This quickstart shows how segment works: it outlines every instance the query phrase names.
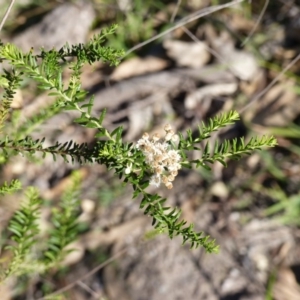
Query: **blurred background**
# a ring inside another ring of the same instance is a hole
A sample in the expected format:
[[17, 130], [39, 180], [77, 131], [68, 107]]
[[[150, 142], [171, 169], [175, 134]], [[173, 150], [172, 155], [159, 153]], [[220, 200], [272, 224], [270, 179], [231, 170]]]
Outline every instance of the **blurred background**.
[[[80, 235], [72, 247], [77, 249], [71, 253], [59, 268], [42, 275], [34, 274], [12, 279], [0, 287], [1, 299], [39, 299], [77, 280], [110, 258], [111, 262], [64, 292], [48, 299], [167, 300], [183, 299], [194, 300], [300, 300], [300, 294], [300, 101], [300, 61], [296, 62], [262, 97], [250, 103], [298, 55], [300, 48], [300, 0], [244, 1], [213, 13], [208, 8], [230, 2], [218, 0], [175, 0], [171, 1], [151, 0], [93, 0], [87, 1], [17, 0], [1, 33], [1, 41], [14, 43], [24, 51], [57, 48], [65, 44], [83, 43], [109, 25], [116, 23], [120, 26], [116, 33], [108, 38], [106, 45], [129, 52], [118, 67], [111, 67], [101, 62], [83, 68], [82, 86], [95, 96], [94, 114], [98, 115], [105, 106], [108, 111], [104, 124], [110, 129], [123, 125], [125, 140], [134, 142], [146, 131], [152, 133], [161, 131], [166, 123], [170, 123], [177, 131], [196, 130], [198, 124], [217, 114], [234, 109], [241, 112], [241, 120], [232, 127], [212, 136], [213, 141], [245, 136], [248, 140], [254, 135], [274, 135], [278, 140], [278, 147], [254, 153], [238, 162], [230, 161], [227, 168], [218, 163], [212, 166], [211, 172], [202, 169], [180, 172], [171, 191], [162, 187], [159, 193], [168, 198], [169, 204], [181, 208], [183, 218], [195, 224], [195, 229], [210, 234], [220, 245], [220, 254], [205, 254], [202, 249], [190, 250], [188, 245], [182, 246], [180, 239], [169, 240], [168, 235], [156, 233], [151, 226], [151, 220], [143, 215], [138, 200], [132, 200], [132, 188], [124, 185], [101, 165], [66, 164], [60, 160], [54, 163], [51, 157], [31, 162], [20, 156], [15, 157], [1, 166], [1, 182], [19, 178], [25, 187], [31, 185], [38, 187], [43, 201], [41, 224], [44, 233], [51, 225], [49, 215], [52, 208], [56, 206], [75, 169], [82, 175], [81, 190]], [[35, 138], [47, 137], [48, 146], [57, 140], [93, 143], [95, 131], [85, 129], [71, 123], [75, 116], [71, 113], [63, 113], [49, 119], [29, 134]], [[53, 102], [31, 79], [23, 82], [13, 104], [14, 111], [25, 123]], [[1, 198], [0, 215], [1, 245], [5, 244], [7, 233], [5, 229], [21, 198], [16, 196]], [[132, 51], [132, 47], [168, 30], [166, 34]], [[1, 0], [0, 15], [4, 15], [8, 5], [8, 0]], [[47, 235], [42, 233], [40, 237], [41, 244], [47, 240]], [[187, 21], [184, 26], [175, 26], [182, 20]], [[66, 69], [64, 76], [68, 78], [69, 73]], [[200, 17], [205, 10], [206, 16]]]

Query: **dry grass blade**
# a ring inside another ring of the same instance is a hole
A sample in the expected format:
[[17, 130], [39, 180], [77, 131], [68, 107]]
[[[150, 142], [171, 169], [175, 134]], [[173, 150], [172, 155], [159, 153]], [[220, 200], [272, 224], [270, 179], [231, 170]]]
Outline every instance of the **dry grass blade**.
[[240, 114], [244, 112], [247, 109], [255, 102], [258, 100], [274, 86], [279, 80], [283, 74], [293, 66], [296, 62], [300, 60], [300, 53], [281, 71], [275, 78], [274, 78], [268, 86], [255, 96], [254, 96], [246, 106], [239, 111]]
[[221, 5], [209, 7], [196, 12], [184, 18], [178, 22], [171, 28], [170, 28], [159, 34], [133, 47], [127, 51], [123, 57], [123, 58], [134, 51], [156, 40], [173, 31], [187, 24], [200, 18], [220, 10], [226, 8], [230, 7], [234, 5], [246, 1], [244, 0], [237, 0]]
[[[239, 111], [239, 114], [243, 112], [247, 109], [255, 102], [258, 100], [274, 86], [279, 80], [282, 75], [287, 71], [299, 60], [300, 60], [300, 52], [282, 71], [278, 74], [268, 86], [253, 98], [251, 100], [246, 106]], [[255, 25], [251, 31], [248, 37], [244, 42], [243, 45], [250, 39], [256, 29], [262, 18], [266, 10], [270, 0], [266, 0], [263, 8], [257, 21]], [[214, 56], [226, 65], [228, 65], [222, 56], [221, 56], [214, 50], [207, 46], [207, 50]], [[199, 43], [199, 39], [189, 30], [184, 26], [183, 27], [184, 32], [194, 41]]]
[[84, 283], [80, 281], [76, 284], [93, 296], [93, 298], [98, 299], [100, 298], [100, 295], [93, 290], [87, 285]]
[[177, 3], [175, 8], [173, 12], [171, 17], [170, 22], [173, 23], [177, 14], [182, 1], [183, 0], [177, 0]]
[[91, 276], [107, 265], [112, 262], [117, 258], [121, 256], [128, 251], [126, 250], [128, 249], [123, 249], [104, 262], [99, 265], [83, 276], [77, 280], [58, 290], [57, 291], [46, 296], [38, 299], [36, 300], [49, 300], [53, 297], [57, 295], [65, 292], [71, 289], [76, 285], [80, 285], [82, 282], [82, 281]]
[[0, 24], [0, 31], [1, 31], [9, 14], [14, 4], [15, 0], [11, 0], [11, 2], [8, 8], [7, 7], [7, 11], [6, 11], [4, 16]]
[[[204, 44], [208, 52], [212, 54], [214, 56], [221, 62], [226, 66], [230, 66], [229, 65], [223, 57], [216, 51], [210, 47], [208, 45]], [[191, 31], [184, 26], [183, 25], [183, 30], [194, 42], [199, 43], [200, 41]]]
[[254, 26], [250, 32], [248, 36], [241, 45], [242, 47], [245, 46], [245, 45], [253, 35], [262, 19], [264, 14], [265, 14], [267, 8], [269, 4], [269, 0], [266, 0], [262, 10], [261, 11], [261, 12], [257, 20], [257, 21]]

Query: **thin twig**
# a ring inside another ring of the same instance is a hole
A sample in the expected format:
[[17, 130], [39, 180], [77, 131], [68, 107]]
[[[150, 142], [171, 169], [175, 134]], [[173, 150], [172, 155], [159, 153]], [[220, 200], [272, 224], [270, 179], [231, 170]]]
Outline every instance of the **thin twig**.
[[239, 111], [239, 113], [241, 113], [245, 111], [247, 109], [255, 102], [258, 100], [274, 86], [279, 80], [283, 74], [293, 66], [296, 62], [300, 60], [300, 53], [281, 71], [275, 78], [274, 78], [268, 86], [255, 96], [254, 96], [246, 106]]
[[127, 51], [123, 57], [123, 58], [134, 51], [156, 40], [173, 31], [187, 24], [200, 18], [220, 10], [234, 5], [246, 1], [244, 0], [236, 0], [229, 3], [224, 4], [222, 5], [209, 7], [196, 12], [184, 18], [180, 21], [176, 23], [173, 27], [168, 29], [161, 33], [156, 35], [148, 40], [138, 44]]
[[87, 278], [91, 276], [107, 265], [112, 262], [117, 258], [121, 256], [128, 251], [126, 250], [128, 249], [123, 249], [107, 260], [90, 271], [80, 278], [64, 287], [58, 290], [57, 291], [46, 296], [38, 299], [39, 300], [44, 300], [51, 299], [52, 297], [67, 291]]
[[173, 23], [177, 14], [182, 1], [183, 0], [177, 0], [177, 3], [171, 17], [170, 22], [171, 23]]
[[263, 15], [264, 15], [269, 3], [269, 0], [266, 0], [264, 4], [264, 6], [260, 13], [260, 14], [254, 26], [250, 32], [248, 36], [241, 45], [241, 47], [244, 47], [245, 45], [253, 35], [257, 28], [263, 17]]
[[0, 31], [1, 31], [9, 14], [12, 8], [15, 1], [16, 0], [11, 0], [11, 2], [5, 13], [5, 14], [0, 24]]
[[[268, 86], [253, 98], [250, 101], [246, 106], [239, 111], [239, 114], [243, 112], [247, 109], [255, 102], [258, 100], [274, 86], [279, 80], [282, 75], [287, 71], [299, 60], [300, 60], [300, 52], [279, 74], [274, 78]], [[206, 46], [206, 49], [223, 63], [227, 66], [228, 66], [228, 64], [222, 56], [218, 54], [215, 50], [210, 48], [211, 47]], [[199, 40], [190, 30], [183, 26], [183, 29], [186, 34], [190, 36], [190, 38], [196, 42], [199, 42]], [[266, 0], [262, 13], [261, 13], [257, 24], [259, 23], [262, 16], [263, 16], [264, 12], [268, 5], [269, 1], [270, 0]], [[255, 32], [255, 26], [254, 28], [253, 32], [254, 30]], [[251, 32], [249, 36], [252, 34]]]
[[[230, 66], [228, 62], [216, 51], [204, 43], [201, 44], [206, 48], [206, 50], [214, 56], [222, 63], [227, 67], [229, 67]], [[197, 43], [201, 43], [201, 42], [189, 29], [184, 26], [182, 28], [185, 33], [195, 42]]]
[[87, 285], [81, 281], [80, 281], [76, 284], [79, 286], [83, 289], [89, 293], [94, 297], [92, 298], [99, 299], [100, 297], [101, 296]]
[[[239, 114], [243, 112], [247, 109], [255, 102], [258, 100], [274, 86], [279, 80], [282, 75], [287, 71], [299, 60], [300, 60], [300, 53], [274, 78], [268, 86], [253, 98], [250, 101], [246, 106], [239, 111]], [[227, 66], [228, 66], [228, 64], [225, 60], [219, 53], [207, 46], [206, 45], [206, 49], [223, 63]], [[189, 35], [190, 38], [196, 42], [200, 42], [198, 38], [188, 29], [184, 26], [183, 25], [183, 29], [186, 34]], [[267, 4], [269, 0], [266, 1]]]

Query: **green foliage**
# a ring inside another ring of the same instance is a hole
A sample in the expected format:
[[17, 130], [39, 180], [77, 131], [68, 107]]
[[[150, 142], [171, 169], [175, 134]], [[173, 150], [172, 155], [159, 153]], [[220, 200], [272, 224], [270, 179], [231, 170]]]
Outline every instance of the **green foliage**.
[[260, 138], [256, 137], [251, 139], [248, 143], [245, 143], [244, 138], [234, 139], [232, 141], [226, 140], [220, 144], [216, 142], [212, 150], [209, 142], [207, 142], [203, 148], [199, 145], [202, 141], [209, 138], [212, 132], [214, 132], [233, 123], [239, 119], [239, 114], [235, 111], [230, 111], [230, 112], [210, 119], [208, 125], [203, 124], [197, 128], [199, 136], [195, 138], [192, 136], [192, 132], [188, 129], [186, 139], [180, 132], [180, 143], [178, 147], [183, 157], [186, 157], [185, 151], [196, 150], [202, 151], [202, 156], [200, 159], [182, 162], [183, 166], [191, 168], [194, 163], [197, 168], [201, 166], [210, 171], [210, 167], [206, 163], [213, 163], [217, 161], [226, 166], [225, 158], [240, 159], [243, 154], [249, 155], [253, 150], [260, 150], [263, 146], [273, 147], [277, 144], [276, 140], [273, 136], [269, 137], [264, 136]]
[[150, 215], [153, 219], [152, 224], [156, 230], [162, 232], [166, 231], [171, 239], [175, 236], [180, 235], [183, 239], [183, 245], [187, 242], [191, 243], [191, 248], [196, 248], [202, 246], [209, 253], [218, 253], [219, 247], [215, 245], [215, 240], [211, 240], [209, 236], [205, 236], [203, 232], [198, 232], [198, 233], [193, 230], [193, 224], [186, 226], [187, 222], [183, 220], [180, 220], [181, 210], [164, 206], [167, 199], [161, 197], [157, 195], [153, 195], [144, 192], [142, 188], [134, 185], [135, 195], [142, 193], [143, 197], [141, 202], [140, 209], [145, 207], [144, 214]]
[[31, 187], [27, 189], [26, 194], [27, 199], [25, 200], [20, 209], [16, 211], [13, 217], [10, 222], [8, 229], [12, 232], [11, 240], [16, 243], [5, 247], [13, 252], [13, 257], [9, 265], [4, 274], [4, 279], [14, 274], [22, 274], [23, 270], [23, 264], [26, 259], [26, 257], [35, 242], [35, 239], [39, 232], [39, 227], [37, 221], [38, 221], [41, 202], [38, 195], [38, 191]]
[[[147, 135], [143, 138], [154, 147], [161, 148], [169, 161], [175, 154], [177, 166], [173, 172], [166, 167], [152, 165], [142, 148], [142, 144], [124, 143], [122, 139], [122, 126], [110, 131], [102, 125], [107, 111], [103, 110], [99, 117], [93, 115], [93, 97], [87, 99], [87, 92], [81, 88], [81, 69], [86, 62], [90, 64], [100, 59], [116, 65], [124, 52], [101, 46], [109, 34], [113, 34], [117, 26], [113, 26], [93, 38], [89, 43], [72, 46], [66, 45], [59, 50], [42, 51], [36, 56], [32, 52], [24, 53], [12, 44], [0, 44], [0, 59], [9, 63], [13, 69], [2, 76], [2, 85], [5, 90], [0, 117], [3, 126], [14, 94], [23, 77], [30, 78], [36, 81], [40, 89], [49, 91], [49, 96], [56, 98], [54, 104], [45, 109], [15, 130], [13, 134], [8, 134], [0, 139], [0, 153], [7, 159], [20, 154], [30, 157], [38, 156], [43, 158], [49, 153], [54, 159], [61, 158], [67, 163], [72, 162], [102, 164], [113, 170], [120, 180], [133, 187], [133, 198], [139, 197], [141, 201], [140, 208], [144, 210], [144, 214], [152, 217], [152, 224], [157, 232], [167, 232], [170, 238], [180, 235], [184, 243], [189, 243], [192, 248], [203, 247], [209, 253], [218, 252], [218, 247], [213, 240], [202, 232], [195, 232], [192, 224], [188, 225], [186, 221], [181, 219], [181, 209], [165, 206], [166, 200], [156, 193], [150, 194], [145, 189], [152, 183], [154, 174], [159, 167], [161, 173], [170, 172], [171, 179], [161, 178], [168, 181], [166, 185], [170, 189], [178, 170], [182, 167], [192, 168], [194, 166], [209, 169], [209, 165], [217, 161], [225, 165], [228, 158], [238, 159], [243, 155], [264, 147], [274, 147], [277, 141], [272, 137], [253, 138], [247, 143], [242, 139], [226, 140], [220, 144], [216, 143], [211, 151], [210, 143], [203, 144], [204, 140], [208, 139], [212, 133], [235, 122], [239, 117], [237, 112], [233, 111], [214, 117], [205, 125], [199, 126], [196, 138], [189, 129], [186, 134], [179, 133], [179, 142], [168, 138], [162, 143], [155, 140], [149, 141]], [[74, 175], [72, 186], [67, 189], [58, 207], [53, 210], [52, 229], [49, 235], [47, 247], [36, 264], [23, 266], [28, 253], [35, 242], [34, 238], [38, 233], [37, 223], [40, 201], [34, 188], [27, 191], [28, 201], [15, 214], [9, 227], [13, 234], [12, 238], [16, 244], [8, 248], [14, 252], [13, 260], [5, 273], [5, 277], [27, 270], [36, 270], [43, 272], [64, 258], [67, 253], [66, 246], [75, 239], [78, 234], [77, 218], [79, 205], [78, 194], [79, 178]], [[85, 144], [79, 144], [72, 141], [58, 142], [49, 147], [44, 145], [44, 140], [34, 140], [29, 135], [36, 127], [52, 116], [64, 110], [76, 111], [80, 116], [73, 121], [83, 127], [96, 129], [95, 142], [92, 146]], [[195, 160], [188, 160], [188, 154], [191, 150], [202, 151], [202, 158]], [[64, 65], [72, 71], [68, 83], [62, 82], [62, 74]], [[18, 185], [14, 182], [2, 186], [3, 194], [17, 189]], [[169, 135], [172, 131], [166, 129]]]
[[[86, 44], [79, 44], [70, 46], [67, 44], [57, 51], [53, 49], [49, 51], [41, 50], [40, 54], [34, 55], [31, 51], [24, 53], [13, 44], [0, 44], [0, 60], [8, 62], [17, 71], [7, 72], [1, 77], [2, 86], [4, 87], [6, 92], [3, 96], [2, 105], [2, 109], [0, 109], [0, 126], [5, 119], [10, 106], [13, 95], [19, 86], [20, 81], [25, 77], [30, 78], [36, 81], [40, 89], [49, 91], [49, 95], [56, 98], [55, 103], [44, 109], [31, 119], [26, 120], [26, 124], [22, 124], [20, 128], [15, 128], [13, 135], [15, 139], [23, 139], [41, 124], [50, 118], [63, 110], [74, 109], [81, 111], [78, 103], [85, 100], [87, 92], [81, 89], [81, 82], [80, 78], [82, 66], [87, 63], [91, 64], [99, 60], [108, 61], [113, 65], [118, 64], [120, 58], [124, 55], [124, 51], [118, 50], [103, 46], [103, 44], [108, 36], [114, 33], [118, 25], [113, 25], [107, 29], [104, 29], [101, 34], [96, 35]], [[62, 82], [62, 74], [64, 64], [71, 70], [71, 75], [68, 84]], [[90, 104], [84, 107], [91, 107], [92, 103], [92, 98]]]
[[[9, 224], [8, 229], [11, 233], [9, 245], [5, 249], [11, 251], [13, 256], [6, 267], [3, 267], [4, 271], [1, 277], [2, 281], [12, 275], [18, 275], [34, 273], [43, 273], [63, 260], [68, 253], [73, 250], [67, 250], [66, 247], [77, 238], [79, 233], [78, 218], [80, 203], [79, 193], [80, 189], [81, 177], [78, 172], [74, 172], [71, 177], [71, 184], [67, 186], [64, 192], [57, 208], [53, 208], [51, 222], [53, 226], [48, 235], [47, 244], [39, 243], [38, 247], [39, 251], [33, 249], [38, 245], [37, 238], [40, 232], [39, 227], [39, 221], [42, 202], [38, 195], [38, 191], [33, 187], [29, 187], [26, 191], [26, 197], [21, 206], [14, 214]], [[19, 188], [20, 184], [15, 181], [10, 185]], [[12, 189], [7, 189], [9, 194]], [[30, 257], [34, 253], [35, 258]]]
[[[0, 149], [6, 150], [13, 148], [14, 154], [28, 152], [32, 155], [40, 151], [44, 156], [48, 153], [52, 155], [55, 161], [56, 156], [60, 156], [68, 163], [67, 157], [70, 157], [72, 161], [87, 162], [95, 162], [106, 165], [110, 169], [114, 169], [120, 178], [124, 177], [124, 182], [128, 182], [132, 184], [134, 190], [133, 197], [142, 196], [141, 208], [145, 208], [144, 213], [152, 217], [155, 228], [168, 231], [170, 239], [179, 234], [183, 239], [183, 243], [190, 242], [192, 247], [196, 247], [203, 246], [207, 252], [216, 252], [218, 248], [214, 244], [207, 236], [203, 236], [203, 232], [197, 233], [193, 231], [193, 225], [186, 226], [186, 222], [180, 219], [180, 209], [173, 209], [164, 206], [166, 199], [156, 195], [152, 195], [144, 191], [149, 184], [149, 177], [151, 173], [145, 162], [142, 152], [131, 144], [121, 143], [122, 128], [118, 128], [111, 133], [101, 126], [104, 115], [103, 113], [99, 119], [95, 119], [83, 111], [81, 119], [76, 121], [87, 127], [91, 124], [97, 126], [99, 130], [98, 136], [103, 136], [109, 138], [108, 140], [99, 140], [93, 148], [89, 148], [86, 144], [77, 144], [70, 141], [62, 145], [58, 143], [50, 147], [43, 147], [43, 141], [35, 141], [28, 138], [17, 142], [7, 140], [4, 142], [0, 143]], [[221, 145], [216, 144], [211, 155], [208, 144], [204, 147], [203, 154], [201, 159], [181, 162], [183, 166], [190, 167], [194, 164], [198, 167], [210, 168], [206, 164], [218, 161], [226, 165], [225, 158], [230, 157], [237, 159], [244, 154], [250, 154], [252, 150], [260, 149], [264, 146], [274, 147], [277, 141], [272, 137], [262, 137], [261, 139], [255, 138], [245, 144], [244, 140], [240, 139], [238, 144], [236, 139], [229, 141], [225, 140]], [[185, 151], [193, 149], [200, 150], [199, 146], [194, 146], [200, 142], [208, 138], [212, 132], [231, 123], [238, 118], [237, 112], [229, 112], [213, 119], [208, 123], [210, 124], [199, 129], [199, 137], [193, 138], [191, 132], [188, 130], [186, 140], [181, 133], [178, 148], [183, 157], [187, 157]], [[125, 169], [129, 164], [133, 170], [139, 171], [125, 174]]]
[[212, 133], [220, 129], [232, 124], [236, 121], [239, 120], [239, 116], [237, 112], [235, 111], [231, 111], [227, 114], [223, 114], [219, 116], [215, 116], [215, 117], [209, 120], [209, 125], [205, 125], [202, 121], [202, 126], [198, 126], [199, 135], [197, 138], [193, 138], [191, 129], [187, 131], [187, 138], [184, 138], [182, 134], [180, 134], [180, 146], [179, 144], [180, 149], [185, 150], [200, 150], [200, 148], [195, 146], [195, 144], [197, 144], [210, 137], [211, 133]]
[[[133, 0], [127, 7], [126, 12], [119, 10], [114, 11], [116, 14], [114, 18], [119, 25], [119, 28], [115, 35], [110, 35], [108, 38], [108, 44], [115, 48], [128, 50], [133, 46], [154, 36], [155, 32], [155, 21], [161, 21], [156, 19], [155, 18], [157, 13], [163, 10], [166, 5], [163, 1], [139, 0]], [[105, 10], [105, 6], [101, 6], [101, 11], [99, 11], [100, 17], [102, 14], [104, 18], [112, 13], [110, 4]], [[107, 1], [111, 3], [111, 1]]]
[[300, 221], [299, 217], [300, 213], [300, 193], [294, 194], [288, 196], [284, 190], [279, 186], [275, 186], [270, 189], [265, 188], [261, 187], [257, 187], [257, 190], [261, 193], [271, 198], [271, 199], [276, 202], [264, 211], [267, 216], [271, 216], [280, 222], [284, 224], [294, 225], [298, 226], [300, 225]]
[[226, 140], [220, 145], [217, 143], [215, 144], [212, 155], [210, 152], [209, 143], [207, 143], [204, 149], [204, 152], [201, 159], [191, 161], [191, 163], [195, 163], [197, 167], [201, 166], [205, 168], [209, 168], [206, 163], [213, 163], [217, 161], [221, 163], [225, 166], [227, 166], [225, 159], [229, 157], [233, 159], [240, 159], [243, 154], [250, 155], [252, 151], [257, 150], [261, 150], [262, 147], [266, 146], [273, 147], [277, 144], [276, 140], [273, 136], [269, 137], [264, 136], [260, 138], [252, 138], [249, 142], [245, 144], [244, 138], [236, 139], [231, 140], [233, 141]]
[[59, 204], [59, 207], [53, 209], [51, 223], [53, 224], [53, 228], [50, 233], [48, 241], [47, 249], [43, 253], [44, 258], [41, 260], [47, 265], [52, 265], [56, 263], [61, 261], [70, 250], [66, 251], [66, 246], [73, 242], [77, 238], [79, 231], [77, 219], [79, 213], [80, 201], [79, 195], [81, 178], [80, 173], [74, 172], [72, 176], [72, 182], [70, 186], [66, 188]]
[[10, 72], [4, 70], [4, 75], [3, 73], [0, 77], [0, 86], [4, 88], [4, 92], [1, 104], [0, 105], [0, 130], [3, 126], [3, 124], [6, 119], [9, 112], [14, 95], [17, 89], [19, 88], [21, 79], [21, 73], [17, 73], [14, 69]]
[[22, 185], [20, 181], [18, 180], [13, 180], [9, 183], [5, 182], [4, 183], [0, 188], [0, 195], [12, 194], [13, 193], [22, 188]]

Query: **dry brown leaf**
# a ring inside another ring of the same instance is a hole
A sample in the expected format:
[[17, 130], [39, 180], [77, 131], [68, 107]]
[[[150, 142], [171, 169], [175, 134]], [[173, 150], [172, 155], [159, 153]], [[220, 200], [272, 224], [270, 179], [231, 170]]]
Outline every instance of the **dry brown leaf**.
[[207, 97], [210, 98], [219, 96], [224, 95], [231, 95], [236, 92], [238, 86], [237, 83], [229, 83], [221, 84], [217, 83], [219, 84], [213, 84], [200, 88], [193, 92], [188, 95], [185, 100], [185, 107], [188, 109], [194, 109], [197, 105], [200, 102]]
[[67, 251], [72, 250], [65, 258], [62, 263], [62, 265], [67, 266], [72, 265], [78, 262], [83, 258], [85, 250], [85, 246], [80, 242], [79, 241], [75, 241], [67, 246], [65, 249]]
[[125, 13], [128, 11], [130, 11], [132, 8], [133, 4], [131, 0], [117, 0], [117, 3], [120, 10]]
[[126, 134], [126, 140], [134, 140], [137, 136], [141, 134], [141, 130], [142, 130], [151, 122], [153, 118], [153, 114], [150, 106], [146, 107], [145, 107], [141, 110], [131, 110], [128, 115], [129, 119], [129, 125], [128, 130]]
[[250, 32], [255, 24], [255, 19], [246, 19], [244, 15], [240, 14], [236, 13], [238, 14], [229, 14], [226, 21], [230, 22], [230, 27], [235, 30], [239, 31], [243, 31]]
[[273, 294], [274, 300], [299, 300], [300, 298], [300, 289], [299, 284], [298, 284], [294, 274], [290, 269], [286, 268], [283, 268], [278, 271], [278, 275], [277, 280], [273, 288]]
[[29, 51], [32, 47], [38, 52], [40, 47], [44, 47], [47, 51], [53, 48], [60, 48], [67, 42], [73, 44], [85, 42], [90, 28], [94, 20], [95, 14], [92, 4], [86, 1], [79, 1], [75, 4], [70, 3], [66, 3], [59, 5], [44, 17], [42, 21], [22, 32], [13, 39], [13, 43], [20, 47], [25, 51]]
[[254, 79], [259, 70], [257, 62], [254, 55], [244, 50], [240, 51], [240, 50], [235, 49], [234, 42], [227, 32], [222, 32], [220, 36], [216, 36], [212, 39], [210, 39], [212, 44], [213, 49], [218, 53], [220, 57], [223, 57], [221, 62], [226, 64], [233, 74], [234, 73], [239, 79], [248, 81]]
[[229, 193], [228, 187], [227, 187], [223, 181], [217, 181], [212, 185], [210, 189], [210, 193], [214, 196], [224, 199], [228, 197]]
[[296, 117], [300, 111], [300, 100], [295, 94], [293, 90], [294, 86], [295, 85], [293, 81], [285, 81], [284, 85], [283, 83], [282, 83], [275, 86], [259, 101], [253, 106], [251, 110], [247, 110], [244, 115], [245, 118], [249, 120], [252, 118], [252, 122], [258, 124], [262, 124], [266, 126], [286, 126], [290, 124]]
[[239, 292], [241, 290], [245, 289], [245, 288], [247, 285], [247, 279], [244, 277], [240, 275], [242, 275], [240, 271], [237, 269], [232, 269], [222, 284], [221, 289], [222, 296], [223, 295], [234, 294]]
[[16, 286], [15, 278], [9, 278], [8, 280], [1, 284], [0, 289], [1, 300], [9, 300], [13, 299], [13, 291], [15, 284]]
[[167, 51], [168, 56], [174, 60], [178, 66], [185, 67], [195, 68], [199, 68], [205, 65], [210, 59], [210, 54], [207, 50], [207, 47], [205, 43], [200, 41], [196, 43], [192, 42], [184, 42], [176, 40], [167, 40], [162, 44]]
[[97, 248], [97, 247], [119, 242], [121, 244], [125, 242], [132, 236], [142, 234], [145, 230], [145, 226], [149, 225], [149, 221], [146, 217], [142, 216], [143, 217], [136, 217], [129, 221], [113, 227], [107, 231], [101, 231], [99, 228], [92, 231], [90, 231], [81, 237], [81, 242], [87, 249], [92, 250]]
[[16, 109], [21, 109], [19, 108], [23, 107], [24, 100], [22, 91], [18, 89], [15, 94], [13, 100], [11, 104], [11, 108]]
[[189, 78], [191, 78], [195, 80], [200, 81], [206, 84], [221, 83], [228, 83], [237, 82], [237, 80], [233, 74], [230, 71], [226, 70], [223, 64], [210, 64], [205, 66], [200, 69], [194, 69], [188, 68], [175, 70], [175, 72], [183, 75]]
[[260, 91], [266, 86], [267, 80], [265, 71], [261, 69], [258, 69], [258, 71], [254, 77], [250, 82], [245, 81], [241, 81], [240, 84], [240, 89], [242, 93], [249, 97]]
[[154, 72], [160, 71], [164, 69], [168, 66], [168, 62], [167, 61], [157, 57], [151, 56], [144, 58], [135, 57], [125, 61], [119, 65], [111, 75], [111, 79], [117, 81], [127, 78], [144, 74]]

